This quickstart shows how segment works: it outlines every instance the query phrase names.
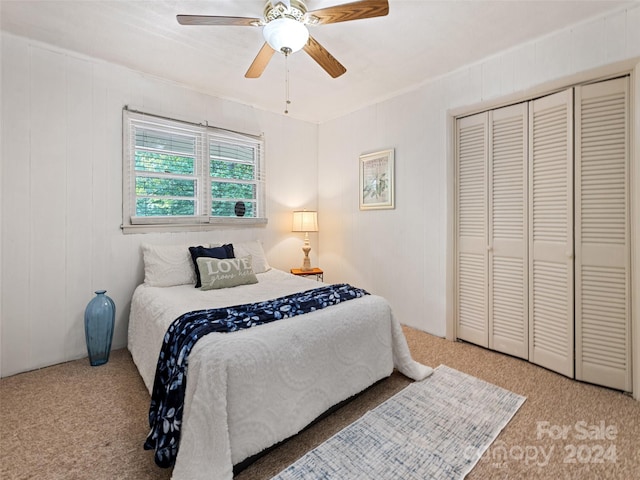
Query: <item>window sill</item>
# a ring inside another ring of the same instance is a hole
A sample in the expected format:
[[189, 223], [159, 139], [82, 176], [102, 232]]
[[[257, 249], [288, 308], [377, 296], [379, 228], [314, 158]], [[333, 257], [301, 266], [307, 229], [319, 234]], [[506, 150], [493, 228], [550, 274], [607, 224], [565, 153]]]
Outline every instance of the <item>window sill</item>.
[[130, 224], [120, 226], [123, 234], [163, 233], [168, 232], [192, 232], [214, 230], [224, 226], [233, 227], [265, 227], [269, 219], [265, 218], [211, 218], [208, 223], [172, 224], [138, 224], [134, 225]]

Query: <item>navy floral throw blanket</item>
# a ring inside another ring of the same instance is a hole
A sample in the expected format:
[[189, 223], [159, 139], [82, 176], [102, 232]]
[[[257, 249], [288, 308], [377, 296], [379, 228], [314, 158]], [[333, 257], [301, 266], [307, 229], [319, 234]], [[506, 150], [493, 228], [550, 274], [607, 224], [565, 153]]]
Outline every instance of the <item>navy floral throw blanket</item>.
[[346, 284], [335, 284], [285, 296], [272, 300], [230, 307], [195, 311], [184, 314], [173, 322], [165, 335], [157, 365], [149, 413], [149, 422], [151, 429], [144, 445], [145, 450], [155, 449], [155, 461], [158, 466], [166, 468], [174, 465], [179, 447], [184, 400], [187, 378], [188, 356], [198, 339], [212, 332], [232, 332], [315, 311], [369, 294], [365, 291]]

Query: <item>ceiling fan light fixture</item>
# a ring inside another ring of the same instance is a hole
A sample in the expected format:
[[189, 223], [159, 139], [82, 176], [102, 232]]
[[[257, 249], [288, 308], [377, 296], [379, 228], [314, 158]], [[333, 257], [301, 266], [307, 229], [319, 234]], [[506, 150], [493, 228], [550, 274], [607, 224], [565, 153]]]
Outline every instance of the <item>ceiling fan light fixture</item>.
[[267, 43], [276, 51], [284, 53], [292, 53], [301, 50], [307, 42], [309, 37], [309, 33], [305, 25], [298, 21], [287, 17], [273, 20], [266, 24], [263, 29], [263, 35]]

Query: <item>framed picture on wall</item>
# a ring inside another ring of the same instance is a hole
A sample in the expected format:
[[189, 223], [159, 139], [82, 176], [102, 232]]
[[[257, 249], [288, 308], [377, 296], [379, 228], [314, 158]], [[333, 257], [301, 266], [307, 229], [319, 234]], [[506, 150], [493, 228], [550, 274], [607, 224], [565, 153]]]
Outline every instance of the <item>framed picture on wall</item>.
[[391, 149], [382, 151], [361, 155], [359, 161], [359, 204], [361, 210], [387, 209], [391, 209], [395, 208], [394, 190], [394, 150]]

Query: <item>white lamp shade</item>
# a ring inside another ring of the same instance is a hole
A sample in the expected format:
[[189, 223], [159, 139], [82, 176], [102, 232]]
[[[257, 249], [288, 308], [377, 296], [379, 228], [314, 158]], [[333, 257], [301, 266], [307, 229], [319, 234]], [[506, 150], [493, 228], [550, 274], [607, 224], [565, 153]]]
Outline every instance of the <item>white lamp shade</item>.
[[263, 29], [263, 35], [267, 43], [276, 51], [283, 52], [283, 48], [290, 49], [292, 53], [300, 50], [307, 42], [309, 37], [309, 33], [305, 25], [300, 22], [287, 17], [273, 20], [266, 24]]
[[317, 232], [318, 230], [317, 211], [308, 211], [293, 211], [293, 223], [292, 232]]

